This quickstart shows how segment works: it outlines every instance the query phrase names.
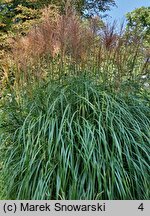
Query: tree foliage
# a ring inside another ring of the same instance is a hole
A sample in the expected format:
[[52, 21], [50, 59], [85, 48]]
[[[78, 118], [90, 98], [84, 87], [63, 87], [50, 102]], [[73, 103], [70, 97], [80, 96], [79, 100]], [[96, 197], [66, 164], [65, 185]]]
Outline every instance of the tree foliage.
[[130, 32], [141, 34], [140, 35], [149, 45], [150, 41], [150, 7], [141, 7], [139, 8], [138, 8], [129, 13], [126, 14], [127, 22], [127, 27]]
[[5, 32], [10, 31], [14, 24], [22, 23], [29, 20], [35, 20], [37, 17], [38, 19], [38, 14], [39, 14], [37, 10], [38, 8], [35, 3], [37, 2], [33, 0], [5, 0], [1, 2], [0, 7], [0, 30]]
[[115, 1], [113, 0], [97, 0], [93, 1], [89, 0], [84, 0], [80, 1], [81, 0], [77, 1], [79, 2], [79, 11], [84, 13], [88, 16], [91, 16], [95, 14], [99, 14], [100, 12], [104, 12], [108, 10], [110, 10], [111, 5], [112, 6], [115, 6]]
[[[7, 31], [11, 28], [12, 24], [20, 22], [23, 22], [27, 20], [33, 20], [37, 18], [36, 14], [37, 15], [40, 9], [46, 6], [53, 5], [51, 4], [58, 6], [61, 11], [63, 12], [66, 4], [66, 1], [52, 0], [1, 0], [0, 5], [0, 30]], [[71, 0], [67, 1], [70, 5], [74, 7], [74, 8], [80, 15], [91, 16], [100, 12], [104, 12], [110, 9], [110, 7], [115, 5], [115, 4], [114, 0], [97, 0], [93, 1], [85, 0], [76, 0], [70, 1]]]

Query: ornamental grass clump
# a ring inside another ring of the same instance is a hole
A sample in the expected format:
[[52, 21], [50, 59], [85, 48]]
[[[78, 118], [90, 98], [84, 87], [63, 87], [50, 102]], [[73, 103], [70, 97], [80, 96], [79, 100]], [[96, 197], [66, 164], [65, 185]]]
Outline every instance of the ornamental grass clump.
[[132, 94], [126, 95], [122, 93], [114, 93], [103, 89], [101, 85], [96, 85], [92, 78], [81, 76], [77, 78], [66, 79], [65, 83], [55, 82], [51, 82], [34, 89], [32, 95], [23, 94], [21, 100], [14, 100], [6, 102], [4, 107], [2, 131], [5, 135], [1, 143], [3, 149], [3, 169], [4, 192], [6, 199], [84, 199], [142, 199], [150, 199], [150, 190], [149, 186], [150, 178], [150, 115], [149, 99], [144, 99], [140, 94], [137, 96]]
[[149, 86], [149, 57], [145, 60], [143, 42], [137, 35], [133, 36], [122, 28], [118, 34], [115, 28], [115, 23], [111, 26], [102, 24], [100, 19], [96, 17], [86, 21], [75, 14], [73, 9], [68, 9], [61, 14], [46, 7], [38, 25], [34, 26], [25, 36], [17, 38], [13, 41], [13, 46], [8, 54], [9, 58], [2, 67], [0, 111], [0, 174], [1, 190], [0, 197], [7, 199], [114, 199], [150, 199], [150, 193], [149, 183], [150, 179], [150, 109]]

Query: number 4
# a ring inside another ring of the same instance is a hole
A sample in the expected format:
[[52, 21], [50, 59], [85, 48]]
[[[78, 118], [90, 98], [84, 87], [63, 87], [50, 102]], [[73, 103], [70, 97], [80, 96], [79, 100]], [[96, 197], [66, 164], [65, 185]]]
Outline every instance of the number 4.
[[143, 211], [144, 209], [143, 203], [141, 203], [138, 208], [139, 210]]

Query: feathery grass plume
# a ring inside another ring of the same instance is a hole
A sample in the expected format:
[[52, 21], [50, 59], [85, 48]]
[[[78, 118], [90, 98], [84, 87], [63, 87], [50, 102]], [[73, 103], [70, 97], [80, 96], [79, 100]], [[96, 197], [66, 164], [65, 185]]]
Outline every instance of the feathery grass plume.
[[[60, 65], [62, 72], [63, 70], [63, 66], [66, 61], [71, 58], [71, 62], [66, 64], [74, 64], [78, 63], [81, 58], [89, 47], [86, 45], [85, 47], [85, 41], [87, 41], [90, 35], [90, 31], [87, 29], [84, 30], [83, 26], [81, 26], [82, 22], [79, 18], [71, 8], [66, 8], [66, 12], [62, 15], [55, 13], [54, 17], [50, 16], [51, 12], [51, 8], [45, 8], [43, 11], [43, 16], [40, 24], [32, 28], [30, 32], [26, 36], [16, 40], [16, 44], [12, 50], [13, 54], [13, 57], [17, 63], [22, 68], [25, 74], [32, 65], [31, 71], [37, 63], [38, 61], [41, 65], [41, 60], [48, 57], [49, 62], [49, 56], [53, 66], [53, 60], [55, 61], [57, 59], [57, 65]], [[60, 58], [55, 58], [59, 54], [60, 54]], [[57, 66], [55, 71], [58, 71]], [[55, 65], [56, 66], [56, 62]]]
[[100, 85], [96, 85], [90, 77], [80, 76], [66, 79], [64, 84], [55, 81], [35, 89], [30, 99], [25, 92], [22, 96], [22, 100], [19, 104], [14, 100], [5, 105], [5, 114], [3, 117], [3, 125], [2, 130], [5, 135], [0, 145], [6, 148], [3, 154], [3, 179], [5, 183], [5, 188], [4, 190], [6, 199], [112, 199], [150, 199], [149, 183], [150, 179], [150, 160], [149, 156], [150, 152], [150, 109], [148, 99], [144, 98], [140, 95], [126, 95], [122, 93], [113, 94], [103, 89]]
[[[57, 10], [53, 11], [51, 7], [49, 7], [42, 10], [42, 12], [41, 22], [39, 25], [35, 25], [25, 37], [21, 37], [20, 40], [17, 40], [17, 45], [19, 45], [19, 47], [16, 47], [16, 52], [18, 51], [19, 53], [17, 54], [20, 55], [21, 54], [20, 52], [21, 48], [24, 49], [25, 53], [25, 55], [22, 54], [20, 57], [21, 58], [22, 56], [23, 60], [25, 57], [29, 61], [32, 57], [36, 59], [35, 62], [39, 56], [40, 57], [48, 52], [52, 55], [53, 54], [53, 50], [56, 42], [55, 40], [55, 36], [54, 34], [56, 29], [56, 25], [58, 17]], [[50, 16], [51, 12], [54, 16]], [[18, 59], [18, 56], [17, 57], [16, 59]], [[13, 53], [14, 55], [15, 53], [15, 52]]]
[[118, 92], [122, 87], [126, 87], [127, 91], [130, 90], [130, 82], [134, 82], [135, 86], [139, 84], [139, 77], [148, 72], [148, 62], [145, 63], [142, 47], [143, 47], [143, 42], [136, 36], [131, 35], [127, 32], [123, 31], [123, 27], [121, 27], [119, 34], [116, 30], [116, 24], [108, 25], [107, 23], [104, 27], [98, 17], [94, 17], [87, 21], [85, 21], [78, 16], [72, 8], [66, 6], [66, 10], [61, 15], [56, 8], [51, 7], [43, 9], [43, 16], [39, 25], [34, 26], [26, 36], [15, 40], [12, 51], [13, 58], [17, 68], [14, 73], [15, 74], [15, 83], [19, 83], [17, 86], [29, 85], [30, 86], [32, 82], [40, 82], [40, 80], [50, 79], [64, 81], [64, 76], [77, 76], [81, 73], [86, 71], [88, 75], [93, 75], [98, 83], [107, 83], [108, 87], [114, 88]]
[[106, 49], [107, 50], [108, 50], [114, 47], [115, 45], [116, 47], [118, 37], [115, 31], [116, 29], [116, 23], [115, 21], [112, 25], [107, 23], [103, 28], [102, 35], [102, 42], [104, 46]]

